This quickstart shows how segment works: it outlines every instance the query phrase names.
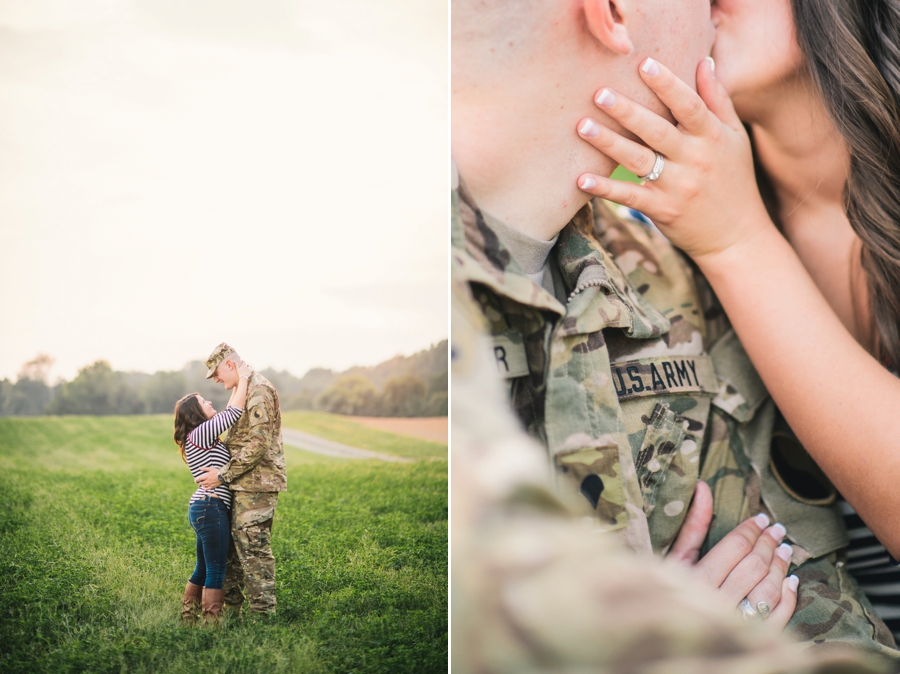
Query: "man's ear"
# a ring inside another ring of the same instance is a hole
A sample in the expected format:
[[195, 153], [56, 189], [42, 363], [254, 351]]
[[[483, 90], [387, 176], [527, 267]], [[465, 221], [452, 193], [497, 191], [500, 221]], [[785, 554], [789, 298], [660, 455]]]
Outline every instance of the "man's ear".
[[626, 16], [630, 16], [633, 6], [632, 0], [584, 0], [584, 10], [588, 29], [596, 39], [613, 52], [622, 55], [628, 55], [634, 50], [625, 22]]

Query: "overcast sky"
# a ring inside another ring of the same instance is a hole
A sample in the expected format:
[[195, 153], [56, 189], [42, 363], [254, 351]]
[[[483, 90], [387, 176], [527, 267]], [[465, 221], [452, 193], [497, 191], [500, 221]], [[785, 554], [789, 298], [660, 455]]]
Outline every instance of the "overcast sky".
[[313, 365], [341, 369], [423, 349], [447, 336], [448, 29], [446, 0], [31, 0], [0, 0], [0, 377], [15, 377], [23, 363], [43, 351], [57, 360], [51, 377], [72, 378], [78, 369], [102, 357], [118, 370], [178, 370], [186, 361], [205, 358], [218, 341], [227, 341], [255, 366], [287, 369], [300, 376]]

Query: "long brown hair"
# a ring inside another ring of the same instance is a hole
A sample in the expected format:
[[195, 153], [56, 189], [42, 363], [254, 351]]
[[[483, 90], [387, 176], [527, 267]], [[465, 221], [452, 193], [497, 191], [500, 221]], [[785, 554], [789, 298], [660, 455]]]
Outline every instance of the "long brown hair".
[[207, 420], [199, 401], [199, 394], [195, 392], [186, 395], [176, 402], [174, 410], [174, 440], [179, 449], [182, 458], [187, 464], [184, 446], [184, 442], [191, 431]]
[[866, 277], [875, 338], [876, 357], [894, 367], [900, 367], [900, 4], [895, 0], [791, 0], [797, 38], [809, 71], [833, 123], [846, 142], [850, 153], [850, 167], [844, 198], [848, 218], [862, 245], [860, 261]]

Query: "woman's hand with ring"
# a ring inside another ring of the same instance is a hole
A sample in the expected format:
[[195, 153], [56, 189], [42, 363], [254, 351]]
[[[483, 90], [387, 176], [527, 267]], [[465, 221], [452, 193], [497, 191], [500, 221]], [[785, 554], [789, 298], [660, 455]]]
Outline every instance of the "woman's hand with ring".
[[[695, 259], [711, 256], [754, 237], [761, 227], [771, 224], [757, 187], [749, 139], [723, 87], [714, 79], [712, 59], [705, 59], [697, 69], [698, 93], [653, 59], [645, 59], [640, 70], [641, 77], [673, 115], [675, 124], [607, 87], [596, 92], [595, 103], [602, 112], [646, 144], [632, 140], [590, 118], [581, 119], [577, 127], [579, 136], [598, 150], [637, 175], [655, 179], [640, 186], [589, 173], [581, 174], [577, 185], [584, 191], [638, 210], [650, 217], [666, 236]], [[662, 170], [655, 175], [659, 155], [665, 160]]]
[[680, 532], [669, 553], [669, 558], [691, 567], [704, 583], [719, 591], [728, 605], [737, 607], [745, 597], [755, 609], [761, 601], [771, 609], [767, 621], [781, 630], [787, 625], [796, 607], [798, 582], [796, 576], [786, 577], [792, 553], [790, 545], [781, 543], [786, 533], [785, 528], [779, 523], [769, 526], [769, 518], [762, 513], [743, 522], [730, 532], [703, 557], [698, 559], [699, 551], [707, 532], [712, 513], [712, 496], [708, 485], [701, 481], [697, 485], [693, 502]]
[[[797, 576], [786, 576], [791, 563], [792, 547], [786, 543], [781, 543], [774, 551], [768, 574], [748, 593], [746, 597], [752, 607], [760, 613], [760, 617], [776, 625], [779, 629], [783, 629], [790, 620], [796, 607], [799, 581]], [[771, 529], [782, 526], [776, 523]]]

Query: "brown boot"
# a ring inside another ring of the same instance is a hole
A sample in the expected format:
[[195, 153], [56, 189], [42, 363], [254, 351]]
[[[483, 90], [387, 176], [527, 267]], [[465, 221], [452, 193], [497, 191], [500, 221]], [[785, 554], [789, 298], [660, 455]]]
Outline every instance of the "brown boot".
[[203, 588], [202, 595], [202, 610], [203, 618], [205, 623], [218, 623], [224, 601], [224, 591], [221, 589], [215, 589]]
[[199, 618], [200, 614], [202, 594], [202, 587], [198, 585], [188, 582], [185, 589], [181, 616], [183, 624], [188, 625], [196, 624]]

